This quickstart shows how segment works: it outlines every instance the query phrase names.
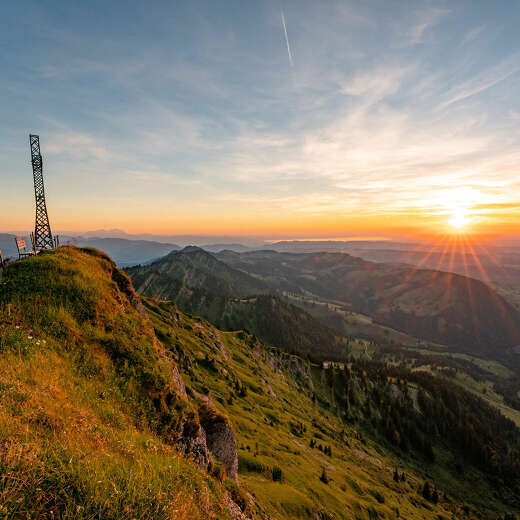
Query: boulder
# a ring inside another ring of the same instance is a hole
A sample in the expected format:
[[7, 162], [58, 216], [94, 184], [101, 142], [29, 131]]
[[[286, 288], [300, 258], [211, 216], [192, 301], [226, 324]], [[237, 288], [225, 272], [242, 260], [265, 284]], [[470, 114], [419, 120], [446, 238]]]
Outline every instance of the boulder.
[[223, 464], [229, 477], [235, 480], [238, 478], [238, 465], [237, 444], [235, 434], [228, 418], [214, 408], [207, 402], [202, 402], [199, 408], [199, 416], [201, 425], [205, 432], [207, 446], [214, 458]]
[[208, 449], [207, 441], [205, 431], [201, 426], [196, 416], [192, 416], [183, 422], [179, 431], [176, 441], [176, 445], [181, 453], [194, 461], [198, 466], [207, 471], [210, 465], [211, 455]]

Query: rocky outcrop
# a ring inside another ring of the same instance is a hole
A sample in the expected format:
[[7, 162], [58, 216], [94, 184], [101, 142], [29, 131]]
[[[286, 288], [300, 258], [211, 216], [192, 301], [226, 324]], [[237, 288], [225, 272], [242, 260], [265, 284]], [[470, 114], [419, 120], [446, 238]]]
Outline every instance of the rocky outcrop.
[[[237, 441], [229, 419], [217, 410], [207, 397], [199, 394], [194, 395], [199, 404], [198, 414], [192, 406], [196, 403], [190, 402], [183, 379], [176, 365], [171, 358], [171, 354], [166, 352], [163, 346], [152, 332], [154, 341], [159, 357], [170, 364], [171, 370], [172, 385], [159, 392], [151, 393], [151, 397], [160, 403], [160, 408], [167, 413], [173, 401], [180, 400], [186, 404], [184, 415], [172, 432], [169, 442], [175, 445], [182, 454], [191, 459], [200, 467], [207, 471], [211, 466], [212, 457], [223, 465], [229, 478], [237, 480], [238, 470]], [[108, 258], [111, 263], [112, 269], [112, 279], [128, 299], [130, 303], [145, 320], [149, 322], [147, 313], [128, 276], [117, 268]], [[213, 332], [209, 333], [201, 324], [196, 324], [199, 334], [219, 352], [226, 358], [228, 354], [220, 337]], [[171, 312], [171, 320], [174, 328], [180, 326], [182, 318], [174, 305]]]
[[187, 398], [187, 394], [185, 385], [182, 377], [176, 365], [172, 363], [172, 379], [174, 384], [177, 391], [183, 398]]
[[214, 408], [207, 402], [202, 402], [199, 408], [199, 416], [202, 427], [205, 432], [207, 446], [215, 459], [223, 464], [229, 477], [237, 481], [238, 474], [238, 464], [237, 445], [236, 438], [229, 419]]
[[113, 281], [117, 284], [121, 292], [125, 294], [128, 299], [130, 303], [140, 315], [144, 319], [149, 320], [148, 316], [140, 298], [136, 292], [129, 277], [124, 272], [120, 270], [113, 263], [113, 268], [112, 277]]
[[177, 436], [176, 445], [181, 453], [194, 461], [198, 466], [207, 471], [210, 465], [211, 458], [211, 454], [208, 448], [205, 431], [201, 426], [196, 416], [193, 416], [183, 422]]
[[266, 362], [271, 369], [281, 374], [288, 374], [311, 393], [314, 393], [314, 387], [309, 362], [298, 357], [282, 352], [273, 351], [267, 353]]
[[250, 518], [244, 514], [242, 510], [240, 508], [232, 499], [229, 495], [228, 495], [226, 499], [226, 506], [230, 513], [232, 519], [235, 520], [250, 520]]
[[329, 512], [321, 511], [316, 511], [313, 516], [313, 520], [334, 520], [335, 517], [328, 513]]

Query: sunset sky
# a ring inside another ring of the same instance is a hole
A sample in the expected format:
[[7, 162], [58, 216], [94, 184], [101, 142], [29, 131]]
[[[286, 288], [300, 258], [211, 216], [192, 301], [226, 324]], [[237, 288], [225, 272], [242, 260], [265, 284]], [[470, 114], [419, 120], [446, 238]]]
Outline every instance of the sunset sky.
[[47, 2], [22, 0], [3, 4], [0, 19], [0, 231], [27, 230], [33, 226], [34, 208], [28, 141], [29, 132], [40, 134], [50, 220], [55, 229], [73, 231], [117, 227], [131, 233], [212, 233], [310, 237], [397, 236], [454, 232], [520, 234], [520, 3], [516, 1], [253, 1]]

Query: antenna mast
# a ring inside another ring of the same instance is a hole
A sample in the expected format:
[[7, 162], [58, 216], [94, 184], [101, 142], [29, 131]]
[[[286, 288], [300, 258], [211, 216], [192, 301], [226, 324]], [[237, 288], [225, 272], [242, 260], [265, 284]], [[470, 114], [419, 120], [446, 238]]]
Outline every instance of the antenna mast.
[[34, 249], [37, 251], [49, 249], [53, 249], [55, 245], [53, 239], [50, 227], [45, 198], [42, 157], [40, 151], [39, 136], [31, 134], [29, 136], [31, 154], [31, 158], [34, 182], [36, 209], [34, 240]]

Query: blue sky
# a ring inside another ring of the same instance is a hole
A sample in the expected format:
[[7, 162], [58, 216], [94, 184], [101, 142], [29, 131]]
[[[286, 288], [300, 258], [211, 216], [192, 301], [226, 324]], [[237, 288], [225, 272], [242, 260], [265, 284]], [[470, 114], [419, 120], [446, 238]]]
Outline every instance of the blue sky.
[[[54, 227], [65, 230], [117, 227], [136, 232], [209, 232], [340, 236], [377, 231], [380, 226], [402, 230], [404, 220], [417, 229], [439, 226], [455, 209], [465, 212], [477, 227], [513, 225], [518, 219], [520, 175], [520, 2], [267, 1], [263, 2], [25, 2], [3, 4], [0, 22], [0, 186], [0, 229], [28, 229], [32, 226], [33, 207], [27, 133], [40, 133], [44, 159], [49, 208]], [[282, 24], [282, 12], [286, 21], [287, 41]]]

